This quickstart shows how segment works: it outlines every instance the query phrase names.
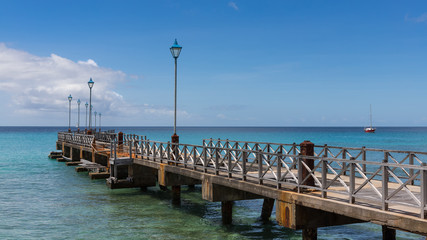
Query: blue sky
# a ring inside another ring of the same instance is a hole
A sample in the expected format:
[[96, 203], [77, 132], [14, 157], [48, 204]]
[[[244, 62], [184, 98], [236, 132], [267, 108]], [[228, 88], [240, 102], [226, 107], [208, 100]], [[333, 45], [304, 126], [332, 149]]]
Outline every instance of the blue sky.
[[[178, 60], [178, 126], [364, 126], [369, 124], [369, 103], [373, 108], [374, 126], [427, 126], [427, 2], [422, 1], [204, 1], [12, 1], [2, 0], [0, 6], [0, 125], [68, 125], [68, 94], [73, 95], [72, 126], [77, 122], [77, 97], [86, 103], [89, 93], [87, 82], [91, 76], [94, 80], [93, 103], [95, 110], [102, 113], [102, 125], [147, 126], [171, 126], [173, 122], [174, 64], [169, 49], [176, 37], [183, 49]], [[84, 125], [84, 106], [82, 105], [80, 122]]]

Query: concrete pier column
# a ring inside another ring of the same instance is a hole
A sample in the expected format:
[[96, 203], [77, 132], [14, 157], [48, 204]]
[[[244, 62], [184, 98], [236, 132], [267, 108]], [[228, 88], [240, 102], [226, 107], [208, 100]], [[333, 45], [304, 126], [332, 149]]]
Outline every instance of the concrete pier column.
[[[311, 142], [307, 140], [306, 140], [300, 144], [300, 153], [301, 155], [310, 156], [314, 156], [314, 144]], [[315, 168], [314, 167], [314, 161], [313, 159], [309, 159], [305, 158], [301, 160], [311, 169]], [[303, 185], [314, 186], [314, 178], [310, 176], [303, 184]], [[302, 179], [305, 179], [308, 175], [309, 177], [309, 170], [308, 170], [304, 167], [303, 166], [302, 173]]]
[[181, 186], [179, 185], [177, 186], [172, 186], [172, 204], [175, 205], [179, 206], [181, 203], [180, 192], [181, 194]]
[[222, 221], [224, 225], [228, 225], [232, 223], [232, 213], [233, 201], [222, 201], [221, 203]]
[[276, 199], [268, 198], [264, 198], [262, 209], [261, 218], [261, 220], [265, 222], [269, 220], [271, 216], [275, 200]]
[[317, 228], [305, 228], [304, 230], [303, 228], [302, 235], [302, 239], [305, 240], [317, 240]]
[[396, 230], [394, 229], [388, 228], [388, 227], [383, 225], [382, 228], [383, 240], [395, 240], [396, 238]]

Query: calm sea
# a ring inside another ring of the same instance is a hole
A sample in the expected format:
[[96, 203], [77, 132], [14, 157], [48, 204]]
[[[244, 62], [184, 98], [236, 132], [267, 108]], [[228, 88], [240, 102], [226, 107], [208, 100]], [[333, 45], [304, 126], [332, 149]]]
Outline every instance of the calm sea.
[[[235, 203], [233, 213], [233, 225], [222, 227], [220, 203], [213, 203], [202, 200], [200, 186], [193, 191], [183, 188], [181, 207], [176, 207], [171, 204], [170, 192], [164, 192], [156, 188], [149, 188], [148, 192], [142, 192], [138, 189], [129, 189], [109, 190], [105, 184], [105, 180], [90, 180], [86, 173], [76, 173], [74, 169], [47, 157], [50, 151], [54, 150], [58, 131], [66, 130], [66, 127], [0, 127], [0, 239], [301, 239], [301, 231], [294, 231], [278, 226], [273, 215], [271, 223], [263, 224], [259, 219], [262, 204], [261, 200], [239, 201]], [[286, 143], [299, 143], [305, 140], [310, 140], [316, 144], [323, 144], [354, 147], [365, 147], [420, 151], [427, 151], [427, 128], [378, 128], [376, 134], [364, 134], [362, 128], [353, 128], [339, 127], [335, 128], [287, 127], [186, 127], [177, 129], [181, 143], [201, 144], [203, 138], [220, 138], [233, 140], [264, 141]], [[354, 224], [343, 226], [322, 228], [318, 229], [319, 239], [382, 239], [381, 227], [373, 224]], [[116, 127], [117, 131], [145, 135], [151, 140], [169, 141], [173, 128], [157, 127]], [[398, 231], [398, 239], [424, 239], [420, 236]]]

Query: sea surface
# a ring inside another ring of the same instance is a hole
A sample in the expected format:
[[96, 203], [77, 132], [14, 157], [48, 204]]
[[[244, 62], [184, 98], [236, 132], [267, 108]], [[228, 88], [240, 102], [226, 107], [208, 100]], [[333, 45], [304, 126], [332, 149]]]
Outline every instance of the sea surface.
[[[263, 201], [259, 200], [236, 201], [233, 210], [233, 225], [224, 227], [221, 223], [221, 203], [213, 203], [202, 200], [200, 186], [193, 191], [183, 187], [181, 195], [182, 203], [180, 207], [173, 206], [171, 202], [170, 191], [163, 192], [156, 187], [149, 188], [147, 192], [142, 192], [138, 189], [125, 189], [111, 190], [106, 187], [105, 180], [90, 180], [86, 173], [77, 173], [73, 168], [48, 158], [48, 154], [54, 150], [58, 131], [64, 131], [67, 127], [0, 127], [0, 239], [301, 239], [301, 231], [295, 231], [279, 226], [275, 220], [274, 211], [270, 223], [263, 223], [259, 218]], [[379, 148], [399, 150], [427, 151], [427, 128], [419, 127], [379, 127], [374, 135], [363, 133], [363, 128], [340, 127], [184, 127], [177, 129], [181, 143], [202, 144], [202, 140], [207, 138], [285, 143], [299, 143], [307, 139], [318, 145]], [[341, 226], [318, 228], [318, 239], [382, 239], [381, 226], [365, 223]], [[172, 127], [105, 127], [126, 133], [145, 135], [151, 140], [169, 141], [172, 134]], [[425, 239], [418, 235], [397, 231], [397, 239]]]

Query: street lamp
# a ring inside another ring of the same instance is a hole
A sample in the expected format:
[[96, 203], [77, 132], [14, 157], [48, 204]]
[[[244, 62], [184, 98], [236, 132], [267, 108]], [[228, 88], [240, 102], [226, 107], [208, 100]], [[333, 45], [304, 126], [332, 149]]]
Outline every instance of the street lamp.
[[175, 94], [174, 121], [174, 133], [172, 137], [172, 143], [179, 143], [179, 137], [176, 133], [176, 123], [177, 105], [177, 58], [178, 58], [182, 48], [177, 42], [177, 39], [175, 39], [175, 41], [173, 45], [170, 48], [171, 53], [175, 61]]
[[95, 125], [94, 123], [94, 129], [96, 133], [96, 119], [97, 113], [95, 110], [94, 114], [95, 118], [95, 123], [94, 121]]
[[101, 132], [101, 113], [99, 113], [99, 132]]
[[71, 104], [72, 98], [71, 93], [68, 97], [69, 103], [69, 127], [68, 131], [70, 134], [71, 130]]
[[78, 108], [78, 119], [77, 130], [79, 134], [80, 119], [80, 103], [81, 103], [80, 99], [77, 100]]
[[88, 102], [85, 103], [86, 110], [85, 125], [85, 133], [87, 133], [87, 125], [88, 127], [87, 122], [88, 118], [87, 120], [88, 116], [87, 118], [88, 110]]
[[91, 113], [92, 109], [91, 98], [92, 88], [94, 84], [94, 82], [91, 77], [89, 81], [88, 80], [88, 85], [90, 89], [90, 98], [89, 105], [91, 106], [89, 112], [89, 129], [90, 133], [89, 134], [91, 133], [91, 115], [92, 111]]

